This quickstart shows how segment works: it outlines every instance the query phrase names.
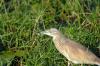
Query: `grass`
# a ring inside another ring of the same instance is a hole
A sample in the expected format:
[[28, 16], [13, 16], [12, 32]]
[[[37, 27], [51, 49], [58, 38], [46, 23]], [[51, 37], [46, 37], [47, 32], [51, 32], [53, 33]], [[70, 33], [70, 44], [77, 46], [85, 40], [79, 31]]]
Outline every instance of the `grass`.
[[[99, 47], [100, 43], [100, 0], [22, 0], [24, 1], [18, 0], [11, 0], [5, 1], [7, 0], [1, 0], [0, 3], [0, 44], [2, 45], [0, 51], [0, 66], [15, 66], [13, 61], [14, 59], [17, 64], [15, 57], [19, 57], [20, 59], [16, 58], [19, 62], [19, 64], [23, 64], [25, 66], [66, 66], [67, 64], [67, 59], [60, 54], [56, 49], [53, 42], [52, 43], [52, 38], [38, 34], [40, 32], [46, 29], [52, 28], [56, 28], [60, 30], [63, 34], [69, 38], [82, 44], [87, 47], [97, 55], [99, 55], [100, 53]], [[73, 66], [79, 66], [81, 65], [77, 65], [73, 64]]]

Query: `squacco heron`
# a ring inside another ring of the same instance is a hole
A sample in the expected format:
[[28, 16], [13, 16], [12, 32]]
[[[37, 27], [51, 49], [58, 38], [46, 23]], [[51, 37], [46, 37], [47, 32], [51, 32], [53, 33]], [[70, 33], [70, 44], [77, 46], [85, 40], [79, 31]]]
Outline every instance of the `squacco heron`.
[[61, 33], [60, 31], [55, 28], [51, 28], [51, 29], [46, 30], [40, 33], [45, 34], [49, 36], [53, 37], [53, 41], [57, 50], [63, 55], [70, 61], [73, 63], [78, 64], [91, 64], [100, 65], [100, 59], [87, 48], [80, 44], [74, 41], [67, 38], [62, 34]]

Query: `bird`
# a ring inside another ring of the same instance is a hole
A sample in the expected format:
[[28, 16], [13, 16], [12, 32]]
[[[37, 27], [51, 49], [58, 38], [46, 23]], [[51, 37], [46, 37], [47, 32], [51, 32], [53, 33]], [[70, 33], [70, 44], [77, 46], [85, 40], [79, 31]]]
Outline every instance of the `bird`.
[[64, 56], [69, 60], [67, 61], [69, 61], [75, 64], [91, 64], [100, 66], [100, 58], [95, 55], [94, 53], [89, 50], [89, 48], [87, 48], [81, 44], [64, 36], [58, 29], [54, 28], [51, 28], [43, 31], [41, 31], [41, 34], [51, 36], [53, 40], [55, 46], [58, 51]]

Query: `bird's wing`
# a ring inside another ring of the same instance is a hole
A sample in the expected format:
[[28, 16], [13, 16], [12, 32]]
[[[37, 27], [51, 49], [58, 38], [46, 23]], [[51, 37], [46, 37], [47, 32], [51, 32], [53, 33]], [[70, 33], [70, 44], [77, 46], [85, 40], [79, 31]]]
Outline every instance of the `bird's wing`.
[[97, 57], [90, 51], [86, 48], [80, 44], [68, 39], [68, 40], [64, 42], [64, 47], [66, 51], [66, 53], [67, 51], [69, 55], [72, 60], [75, 60], [80, 61], [81, 59], [81, 62], [86, 62], [84, 63], [88, 62], [87, 63], [91, 61], [92, 59], [94, 62]]

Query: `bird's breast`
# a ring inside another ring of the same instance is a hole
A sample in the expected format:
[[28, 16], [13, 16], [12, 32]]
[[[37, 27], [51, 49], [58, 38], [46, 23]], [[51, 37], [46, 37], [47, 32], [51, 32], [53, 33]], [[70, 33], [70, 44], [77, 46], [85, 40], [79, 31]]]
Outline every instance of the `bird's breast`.
[[69, 60], [71, 61], [70, 57], [68, 53], [65, 49], [64, 47], [66, 47], [62, 44], [61, 40], [54, 40], [54, 43], [57, 50]]

